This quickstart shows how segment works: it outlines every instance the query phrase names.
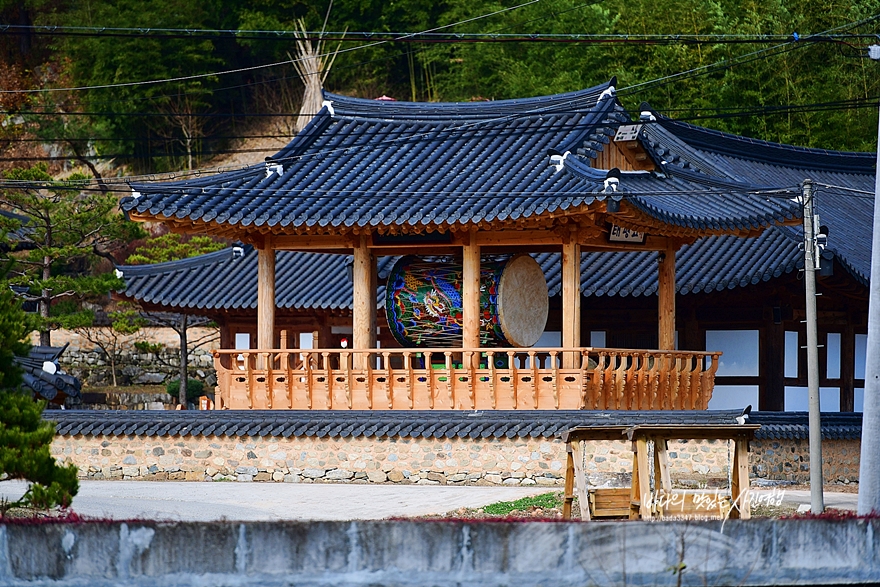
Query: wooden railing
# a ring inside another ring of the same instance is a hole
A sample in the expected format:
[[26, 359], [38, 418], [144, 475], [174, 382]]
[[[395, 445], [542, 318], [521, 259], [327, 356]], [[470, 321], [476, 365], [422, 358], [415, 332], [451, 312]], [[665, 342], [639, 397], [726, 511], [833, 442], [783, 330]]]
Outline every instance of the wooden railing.
[[[379, 349], [362, 351], [338, 349], [213, 350], [218, 382], [215, 405], [216, 409], [341, 409], [346, 410], [507, 409], [679, 410], [706, 409], [712, 393], [720, 352], [660, 351], [594, 348], [552, 348], [436, 349]], [[562, 368], [563, 364], [580, 365], [575, 368]]]

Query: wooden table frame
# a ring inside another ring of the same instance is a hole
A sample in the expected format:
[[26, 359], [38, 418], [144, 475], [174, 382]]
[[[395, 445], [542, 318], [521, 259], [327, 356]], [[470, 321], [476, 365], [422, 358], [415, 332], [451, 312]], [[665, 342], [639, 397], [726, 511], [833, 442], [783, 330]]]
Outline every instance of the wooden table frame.
[[[612, 425], [575, 428], [564, 433], [562, 439], [566, 443], [567, 457], [563, 518], [570, 520], [575, 484], [581, 509], [581, 519], [590, 520], [589, 491], [588, 478], [583, 467], [584, 457], [584, 442], [604, 440], [627, 440], [632, 443], [633, 458], [632, 481], [630, 489], [630, 519], [652, 520], [663, 516], [663, 508], [657, 509], [647, 496], [651, 494], [650, 480], [652, 464], [655, 477], [655, 493], [669, 495], [674, 494], [668, 468], [668, 440], [731, 440], [734, 444], [730, 492], [731, 508], [729, 514], [731, 518], [749, 519], [750, 515], [748, 454], [750, 441], [760, 426], [756, 424], [673, 424], [661, 425], [647, 424], [634, 426]], [[654, 462], [649, 464], [648, 448], [650, 442], [654, 443]]]

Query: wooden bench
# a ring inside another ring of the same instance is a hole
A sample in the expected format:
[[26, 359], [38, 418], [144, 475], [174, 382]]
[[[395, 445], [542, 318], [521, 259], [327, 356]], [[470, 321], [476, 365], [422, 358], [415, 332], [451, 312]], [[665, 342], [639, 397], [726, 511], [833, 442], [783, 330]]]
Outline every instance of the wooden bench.
[[589, 512], [591, 518], [629, 518], [631, 507], [631, 487], [625, 487], [623, 488], [597, 488], [588, 490]]

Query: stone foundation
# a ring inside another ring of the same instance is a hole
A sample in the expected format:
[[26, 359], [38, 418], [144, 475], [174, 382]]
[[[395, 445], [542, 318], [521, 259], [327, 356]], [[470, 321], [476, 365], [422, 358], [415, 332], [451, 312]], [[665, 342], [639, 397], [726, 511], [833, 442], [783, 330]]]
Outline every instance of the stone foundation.
[[[51, 451], [58, 461], [77, 464], [82, 479], [182, 480], [201, 481], [343, 482], [466, 485], [539, 485], [560, 488], [564, 481], [566, 457], [564, 443], [555, 439], [432, 439], [400, 437], [356, 438], [189, 436], [185, 437], [125, 436], [75, 436], [56, 436]], [[683, 485], [727, 483], [730, 446], [724, 441], [691, 441], [669, 443], [670, 469], [673, 480]], [[750, 457], [753, 478], [760, 478], [803, 483], [809, 480], [808, 440], [754, 440]], [[599, 485], [628, 485], [633, 455], [627, 442], [588, 442], [586, 465], [592, 483]], [[859, 440], [826, 440], [823, 444], [826, 481], [858, 480]]]

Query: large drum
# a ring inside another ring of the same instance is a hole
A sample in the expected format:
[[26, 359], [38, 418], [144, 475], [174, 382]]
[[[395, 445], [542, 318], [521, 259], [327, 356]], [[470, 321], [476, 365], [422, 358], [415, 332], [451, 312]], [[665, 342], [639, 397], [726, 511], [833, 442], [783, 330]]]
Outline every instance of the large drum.
[[[386, 316], [391, 333], [402, 346], [462, 347], [462, 265], [458, 263], [432, 261], [408, 255], [398, 260], [389, 274], [386, 289]], [[531, 256], [522, 254], [501, 261], [481, 262], [480, 309], [480, 346], [501, 346], [526, 347], [534, 345], [543, 333], [548, 313], [548, 290], [543, 272], [538, 264]]]

